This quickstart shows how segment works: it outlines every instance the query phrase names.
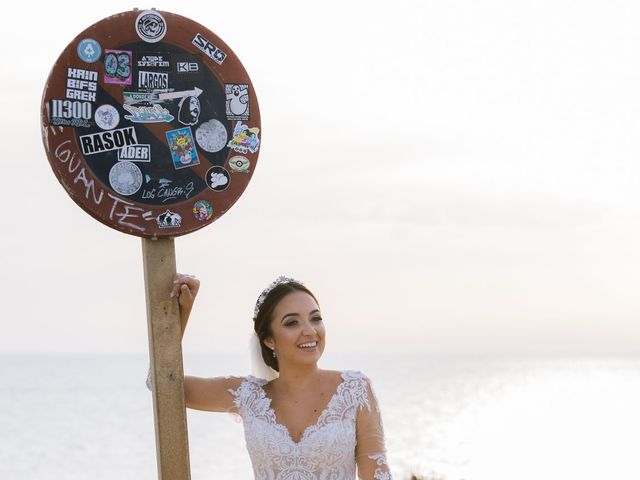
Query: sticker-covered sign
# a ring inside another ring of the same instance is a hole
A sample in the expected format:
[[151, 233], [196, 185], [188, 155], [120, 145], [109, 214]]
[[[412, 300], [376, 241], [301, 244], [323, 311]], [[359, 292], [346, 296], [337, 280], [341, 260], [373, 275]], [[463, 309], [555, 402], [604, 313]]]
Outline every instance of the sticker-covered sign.
[[122, 232], [148, 238], [174, 237], [192, 232], [213, 222], [231, 208], [246, 188], [256, 167], [261, 141], [260, 113], [253, 87], [247, 73], [229, 46], [204, 26], [184, 17], [167, 12], [150, 10], [127, 12], [109, 17], [80, 32], [55, 61], [44, 90], [41, 113], [43, 143], [54, 174], [76, 203], [99, 221]]

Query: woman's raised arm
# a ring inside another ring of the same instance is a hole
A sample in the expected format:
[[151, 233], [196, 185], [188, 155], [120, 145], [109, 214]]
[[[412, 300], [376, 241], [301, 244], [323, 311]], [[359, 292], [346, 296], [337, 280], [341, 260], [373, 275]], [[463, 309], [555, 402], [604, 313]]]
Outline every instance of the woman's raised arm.
[[[187, 408], [218, 412], [236, 412], [234, 398], [228, 390], [236, 390], [245, 379], [241, 377], [227, 377], [205, 378], [190, 376], [185, 376], [184, 381], [185, 404]], [[200, 286], [200, 282], [194, 275], [177, 274], [170, 295], [172, 297], [178, 296], [182, 334], [184, 334]]]

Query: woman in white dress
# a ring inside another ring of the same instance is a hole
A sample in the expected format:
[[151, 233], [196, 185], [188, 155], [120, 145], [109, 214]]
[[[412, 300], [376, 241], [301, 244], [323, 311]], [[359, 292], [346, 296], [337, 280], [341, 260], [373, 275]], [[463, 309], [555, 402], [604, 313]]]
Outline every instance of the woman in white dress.
[[[262, 376], [203, 378], [186, 376], [184, 380], [186, 407], [200, 410], [238, 413], [243, 419], [246, 442], [256, 480], [354, 480], [357, 474], [360, 479], [391, 480], [385, 456], [384, 438], [379, 407], [368, 378], [360, 372], [323, 370], [316, 365], [324, 350], [326, 333], [319, 305], [315, 297], [302, 283], [287, 277], [279, 277], [262, 292], [256, 304], [254, 315], [255, 349], [261, 359], [265, 372]], [[178, 274], [171, 296], [178, 295], [183, 333], [199, 288], [199, 281], [193, 276]]]

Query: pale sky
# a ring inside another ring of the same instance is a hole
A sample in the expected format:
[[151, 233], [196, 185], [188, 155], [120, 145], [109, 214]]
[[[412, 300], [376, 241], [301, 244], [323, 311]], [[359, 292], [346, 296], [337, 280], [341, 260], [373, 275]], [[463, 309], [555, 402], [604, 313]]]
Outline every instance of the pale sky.
[[[640, 308], [637, 291], [640, 278], [640, 64], [638, 59], [640, 3], [630, 1], [512, 1], [276, 2], [206, 3], [187, 0], [136, 6], [174, 12], [198, 21], [226, 41], [246, 67], [256, 90], [262, 115], [261, 154], [252, 182], [234, 208], [211, 226], [176, 241], [179, 270], [198, 275], [204, 284], [184, 342], [185, 352], [244, 351], [252, 328], [251, 315], [256, 296], [275, 277], [283, 273], [303, 279], [319, 298], [328, 331], [328, 351], [403, 351], [478, 353], [640, 353]], [[78, 33], [106, 16], [133, 8], [131, 2], [35, 2], [7, 5], [1, 35], [4, 52], [0, 70], [3, 86], [1, 132], [4, 147], [3, 230], [1, 241], [3, 327], [0, 352], [147, 352], [147, 335], [140, 239], [104, 227], [77, 207], [56, 180], [46, 158], [39, 131], [40, 100], [46, 78], [58, 55]]]

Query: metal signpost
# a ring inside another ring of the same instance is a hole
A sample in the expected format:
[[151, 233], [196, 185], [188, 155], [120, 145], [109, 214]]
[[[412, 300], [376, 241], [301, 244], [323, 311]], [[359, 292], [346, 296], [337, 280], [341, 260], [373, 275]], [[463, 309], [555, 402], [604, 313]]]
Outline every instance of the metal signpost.
[[133, 10], [108, 17], [89, 27], [73, 39], [54, 64], [43, 93], [41, 116], [43, 141], [50, 165], [61, 184], [76, 203], [97, 220], [124, 233], [142, 237], [144, 272], [153, 391], [153, 401], [159, 478], [165, 480], [188, 480], [190, 476], [183, 380], [180, 319], [177, 300], [168, 298], [176, 270], [174, 238], [193, 232], [215, 221], [229, 209], [245, 190], [256, 167], [261, 139], [259, 108], [253, 87], [246, 71], [231, 49], [211, 31], [190, 19], [171, 13], [153, 10]]

